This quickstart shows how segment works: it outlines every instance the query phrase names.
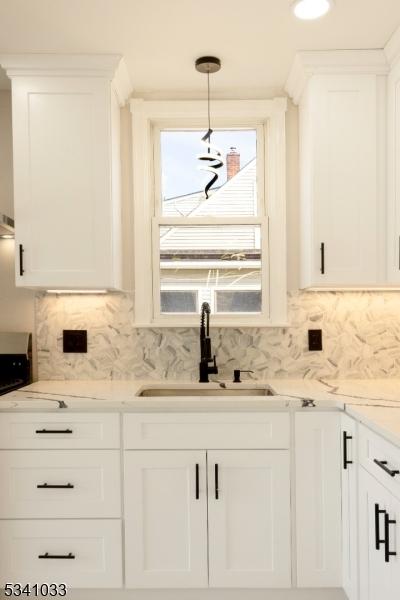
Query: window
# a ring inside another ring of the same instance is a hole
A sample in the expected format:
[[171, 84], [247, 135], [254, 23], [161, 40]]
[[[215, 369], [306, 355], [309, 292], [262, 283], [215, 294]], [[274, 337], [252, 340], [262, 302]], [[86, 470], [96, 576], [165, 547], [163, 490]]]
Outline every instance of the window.
[[286, 283], [284, 166], [284, 117], [286, 101], [278, 99], [274, 101], [217, 101], [214, 105], [212, 144], [220, 148], [225, 164], [206, 197], [204, 187], [211, 174], [198, 168], [204, 165], [196, 156], [204, 152], [201, 142], [204, 131], [204, 107], [202, 102], [159, 102], [132, 100], [134, 173], [140, 173], [134, 177], [135, 277], [135, 319], [138, 325], [185, 326], [197, 324], [200, 306], [205, 300], [211, 305], [213, 325], [271, 325], [286, 321]]

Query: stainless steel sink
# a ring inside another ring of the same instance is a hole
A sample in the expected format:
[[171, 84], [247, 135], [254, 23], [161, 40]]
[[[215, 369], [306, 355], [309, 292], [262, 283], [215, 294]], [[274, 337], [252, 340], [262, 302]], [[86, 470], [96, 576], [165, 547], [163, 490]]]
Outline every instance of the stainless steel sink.
[[212, 396], [221, 397], [243, 397], [266, 396], [273, 396], [274, 394], [272, 390], [268, 387], [252, 388], [244, 388], [240, 387], [236, 388], [210, 388], [206, 387], [202, 388], [150, 388], [142, 389], [137, 396], [144, 397], [208, 397]]

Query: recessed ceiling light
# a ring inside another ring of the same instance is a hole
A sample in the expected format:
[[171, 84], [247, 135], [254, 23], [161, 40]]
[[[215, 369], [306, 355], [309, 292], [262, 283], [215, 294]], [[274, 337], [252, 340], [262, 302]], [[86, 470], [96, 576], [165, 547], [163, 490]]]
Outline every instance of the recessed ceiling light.
[[293, 5], [293, 11], [296, 17], [303, 20], [311, 20], [319, 18], [326, 14], [332, 8], [333, 0], [297, 0]]

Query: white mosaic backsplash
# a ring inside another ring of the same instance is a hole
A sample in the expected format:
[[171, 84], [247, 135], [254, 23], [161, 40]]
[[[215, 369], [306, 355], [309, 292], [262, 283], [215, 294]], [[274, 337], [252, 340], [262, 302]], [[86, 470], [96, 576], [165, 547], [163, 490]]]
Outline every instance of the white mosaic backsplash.
[[[289, 295], [289, 319], [291, 326], [287, 328], [237, 328], [211, 329], [212, 344], [220, 370], [218, 378], [230, 378], [234, 368], [251, 369], [255, 372], [253, 377], [332, 378], [368, 378], [400, 377], [400, 292], [298, 292]], [[91, 296], [71, 295], [58, 296], [39, 294], [36, 299], [36, 318], [39, 379], [197, 379], [199, 354], [198, 328], [134, 329], [133, 324], [133, 303], [130, 295], [116, 294]], [[88, 329], [88, 353], [75, 355], [62, 353], [62, 329]], [[324, 350], [320, 352], [309, 352], [307, 332], [309, 328], [322, 329]]]

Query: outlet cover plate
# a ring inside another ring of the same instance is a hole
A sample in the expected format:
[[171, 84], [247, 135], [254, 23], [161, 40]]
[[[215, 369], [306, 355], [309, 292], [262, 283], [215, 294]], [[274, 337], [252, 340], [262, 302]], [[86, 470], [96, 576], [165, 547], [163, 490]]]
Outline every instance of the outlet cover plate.
[[63, 353], [87, 353], [87, 330], [63, 330]]
[[308, 330], [308, 343], [309, 351], [321, 351], [323, 350], [322, 341], [322, 330], [320, 329], [314, 329], [312, 330]]

